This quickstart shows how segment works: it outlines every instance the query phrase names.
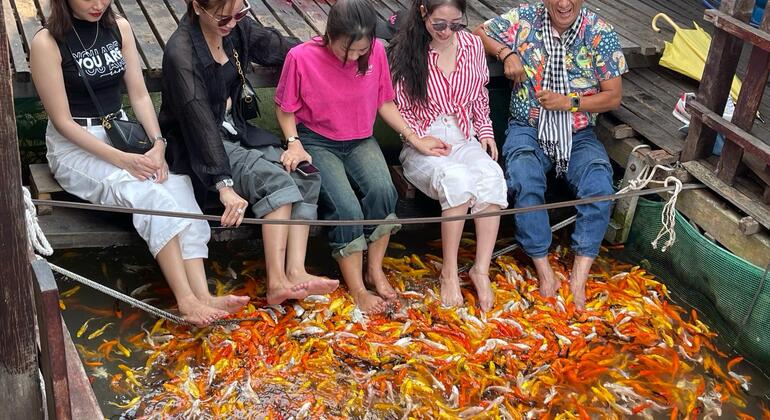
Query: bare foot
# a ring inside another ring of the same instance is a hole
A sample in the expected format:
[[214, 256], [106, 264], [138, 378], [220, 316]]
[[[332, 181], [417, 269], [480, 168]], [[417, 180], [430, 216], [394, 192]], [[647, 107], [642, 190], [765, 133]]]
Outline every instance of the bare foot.
[[379, 296], [365, 289], [361, 289], [351, 293], [357, 306], [363, 313], [370, 314], [374, 314], [383, 312], [387, 306], [386, 302]]
[[441, 282], [441, 295], [442, 305], [446, 307], [456, 307], [461, 306], [464, 302], [459, 283], [459, 277], [456, 271], [449, 273], [444, 273], [443, 270], [440, 278]]
[[570, 290], [573, 296], [573, 302], [575, 305], [576, 309], [581, 311], [585, 309], [586, 298], [585, 293], [585, 288], [586, 278], [581, 281], [577, 280], [574, 277], [570, 279]]
[[491, 311], [494, 306], [495, 297], [491, 285], [488, 273], [478, 271], [475, 266], [469, 270], [469, 275], [477, 292], [479, 301], [479, 305], [482, 311], [487, 312]]
[[224, 296], [220, 296], [212, 297], [208, 300], [207, 304], [212, 307], [223, 310], [231, 314], [233, 314], [237, 312], [249, 302], [250, 298], [246, 296], [226, 295]]
[[226, 311], [209, 306], [203, 303], [196, 298], [178, 302], [179, 311], [184, 320], [200, 328], [204, 327], [216, 320], [226, 317], [228, 314]]
[[287, 273], [288, 282], [295, 286], [300, 286], [304, 285], [310, 295], [323, 295], [331, 293], [339, 287], [339, 280], [331, 279], [325, 277], [315, 276], [310, 274], [303, 270], [299, 272], [291, 274]]
[[560, 286], [560, 282], [555, 279], [544, 279], [546, 278], [540, 280], [539, 285], [539, 290], [542, 297], [546, 298], [555, 297], [556, 293]]
[[394, 288], [390, 284], [385, 274], [381, 269], [379, 269], [372, 271], [370, 270], [366, 278], [367, 283], [372, 284], [375, 288], [378, 294], [383, 298], [387, 300], [391, 300], [395, 299], [398, 295]]
[[308, 296], [307, 283], [303, 283], [298, 285], [293, 285], [287, 282], [282, 282], [277, 285], [272, 284], [268, 286], [267, 295], [267, 303], [270, 305], [277, 305], [282, 303], [287, 300], [292, 299], [301, 300]]

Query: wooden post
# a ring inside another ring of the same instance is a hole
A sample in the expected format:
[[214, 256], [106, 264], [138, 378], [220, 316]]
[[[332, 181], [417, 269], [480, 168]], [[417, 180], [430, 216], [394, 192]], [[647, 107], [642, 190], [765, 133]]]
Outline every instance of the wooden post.
[[[703, 104], [718, 115], [723, 115], [726, 101], [742, 50], [744, 41], [722, 30], [716, 30], [711, 45], [697, 95], [697, 101]], [[682, 162], [708, 157], [711, 152], [717, 134], [697, 118], [692, 119], [681, 157]], [[746, 21], [750, 15], [754, 4], [754, 0], [722, 0], [720, 11]]]
[[[36, 349], [32, 289], [32, 274], [29, 260], [21, 190], [21, 173], [19, 149], [16, 130], [9, 51], [9, 42], [4, 24], [0, 24], [0, 262], [0, 349], [0, 417], [34, 419], [43, 416]], [[4, 22], [6, 12], [0, 4], [0, 22]]]

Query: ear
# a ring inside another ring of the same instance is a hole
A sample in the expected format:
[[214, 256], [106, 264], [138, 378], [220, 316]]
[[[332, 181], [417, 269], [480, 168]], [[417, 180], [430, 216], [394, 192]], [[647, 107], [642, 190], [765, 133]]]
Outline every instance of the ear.
[[420, 5], [420, 13], [422, 18], [425, 19], [426, 19], [428, 14], [427, 11], [426, 7], [424, 5]]

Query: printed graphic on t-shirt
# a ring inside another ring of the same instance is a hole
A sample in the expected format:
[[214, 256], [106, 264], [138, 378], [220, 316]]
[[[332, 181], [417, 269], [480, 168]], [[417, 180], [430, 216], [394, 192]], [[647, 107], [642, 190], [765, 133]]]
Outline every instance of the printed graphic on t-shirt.
[[125, 61], [120, 48], [118, 41], [114, 41], [103, 46], [86, 51], [73, 52], [73, 57], [81, 68], [85, 71], [86, 75], [90, 77], [106, 77], [122, 73], [125, 69]]

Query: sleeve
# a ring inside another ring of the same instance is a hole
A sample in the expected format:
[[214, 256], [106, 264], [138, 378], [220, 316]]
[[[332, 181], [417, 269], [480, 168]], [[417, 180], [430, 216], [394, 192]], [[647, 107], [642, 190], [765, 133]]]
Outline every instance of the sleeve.
[[623, 75], [628, 72], [628, 68], [624, 54], [617, 34], [612, 26], [601, 19], [598, 19], [594, 25], [591, 45], [594, 46], [593, 63], [597, 78], [601, 81], [609, 80]]
[[276, 29], [260, 26], [254, 19], [248, 18], [243, 20], [247, 24], [245, 32], [246, 42], [249, 47], [251, 61], [259, 65], [277, 67], [282, 65], [290, 49], [299, 43], [298, 39], [283, 36]]
[[473, 70], [481, 72], [481, 81], [477, 95], [476, 100], [471, 103], [472, 125], [478, 139], [487, 138], [494, 138], [494, 134], [490, 115], [489, 94], [486, 86], [489, 81], [489, 72], [484, 53], [483, 47], [480, 42], [474, 42], [476, 59], [474, 62], [476, 68]]
[[290, 51], [286, 58], [278, 84], [276, 88], [274, 100], [277, 106], [283, 111], [289, 113], [293, 113], [299, 110], [302, 106], [300, 94], [301, 82], [301, 75], [299, 71], [297, 60], [293, 51]]
[[517, 44], [517, 40], [520, 24], [520, 12], [519, 8], [514, 8], [501, 15], [486, 21], [483, 25], [486, 34], [491, 38], [505, 45], [514, 50]]
[[411, 129], [417, 133], [419, 137], [424, 137], [425, 133], [421, 128], [419, 121], [415, 113], [415, 107], [405, 90], [403, 84], [403, 80], [399, 80], [395, 85], [395, 101], [401, 115]]
[[374, 48], [375, 48], [374, 54], [377, 61], [377, 65], [379, 69], [378, 98], [377, 106], [378, 108], [384, 103], [395, 99], [395, 95], [388, 62], [386, 54], [383, 45], [376, 39]]
[[172, 112], [181, 130], [184, 142], [190, 156], [192, 169], [205, 185], [210, 187], [220, 180], [231, 177], [230, 164], [229, 159], [224, 149], [219, 128], [209, 105], [203, 78], [192, 69], [191, 58], [183, 59], [179, 54], [165, 54], [163, 66], [164, 70], [163, 85], [163, 100], [170, 102]]

